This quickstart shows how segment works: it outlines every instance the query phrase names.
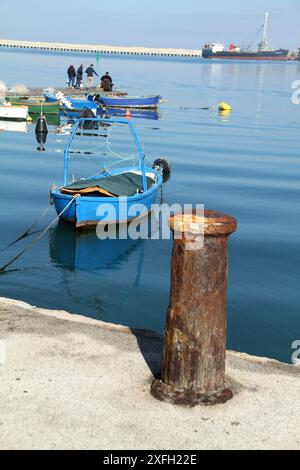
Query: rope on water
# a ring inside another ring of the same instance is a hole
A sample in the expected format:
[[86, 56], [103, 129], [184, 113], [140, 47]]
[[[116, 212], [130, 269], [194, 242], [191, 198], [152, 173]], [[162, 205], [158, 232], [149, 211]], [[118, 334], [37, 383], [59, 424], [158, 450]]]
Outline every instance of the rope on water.
[[178, 104], [174, 102], [168, 100], [164, 100], [164, 103], [167, 103], [171, 105], [172, 108], [173, 106], [174, 111], [178, 111], [178, 110], [182, 111], [191, 110], [210, 110], [212, 111], [219, 108], [220, 106], [220, 104], [214, 104], [209, 106], [199, 107], [195, 107], [183, 106], [183, 105], [178, 107]]
[[51, 227], [56, 223], [63, 213], [67, 211], [67, 210], [72, 204], [76, 198], [80, 196], [79, 194], [76, 194], [71, 200], [61, 213], [57, 215], [53, 221], [46, 227], [40, 235], [36, 238], [25, 248], [10, 261], [0, 268], [0, 274], [2, 274], [6, 271], [9, 266], [19, 259], [26, 253], [32, 249], [35, 245], [35, 244], [39, 242]]
[[34, 223], [21, 235], [14, 241], [12, 242], [4, 248], [0, 250], [0, 254], [1, 253], [5, 251], [14, 245], [18, 242], [30, 235], [36, 232], [31, 233], [32, 230], [47, 213], [50, 209], [50, 206], [48, 206], [42, 213]]
[[187, 110], [212, 110], [216, 108], [217, 108], [218, 105], [211, 105], [213, 106], [201, 107], [182, 107], [182, 105], [179, 109], [184, 111]]

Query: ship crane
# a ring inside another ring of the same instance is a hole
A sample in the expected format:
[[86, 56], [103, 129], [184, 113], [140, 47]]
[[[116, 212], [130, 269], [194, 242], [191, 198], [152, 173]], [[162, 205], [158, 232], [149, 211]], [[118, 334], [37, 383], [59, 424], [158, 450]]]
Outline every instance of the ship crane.
[[255, 35], [254, 39], [252, 41], [245, 50], [247, 51], [251, 50], [253, 44], [256, 40], [260, 34], [264, 27], [264, 23], [263, 25], [261, 25]]
[[266, 12], [265, 19], [263, 30], [263, 35], [262, 40], [258, 45], [258, 50], [261, 51], [267, 51], [268, 49], [267, 34], [268, 22], [268, 18], [269, 14], [267, 13]]

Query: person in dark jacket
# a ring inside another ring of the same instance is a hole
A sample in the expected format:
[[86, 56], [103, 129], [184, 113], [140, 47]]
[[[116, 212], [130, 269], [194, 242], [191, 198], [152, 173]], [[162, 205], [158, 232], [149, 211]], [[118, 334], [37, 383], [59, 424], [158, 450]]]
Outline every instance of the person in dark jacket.
[[83, 81], [83, 64], [81, 64], [79, 68], [77, 69], [76, 80], [77, 78], [76, 83], [76, 88], [80, 88]]
[[103, 90], [104, 91], [112, 91], [113, 83], [112, 84], [112, 79], [109, 74], [109, 72], [105, 72], [107, 73], [101, 77], [101, 87]]
[[93, 81], [94, 73], [97, 77], [98, 76], [97, 72], [93, 69], [94, 65], [92, 64], [86, 69], [85, 73], [87, 74], [87, 87], [92, 87], [93, 85]]
[[68, 87], [74, 87], [75, 85], [76, 72], [74, 66], [72, 65], [70, 65], [67, 71], [68, 77]]

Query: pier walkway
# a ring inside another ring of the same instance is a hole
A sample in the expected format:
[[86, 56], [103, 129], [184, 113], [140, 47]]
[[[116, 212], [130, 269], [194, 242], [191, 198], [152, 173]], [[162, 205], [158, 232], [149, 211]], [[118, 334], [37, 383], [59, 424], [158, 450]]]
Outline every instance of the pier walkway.
[[0, 348], [2, 346], [2, 362], [0, 357], [0, 449], [169, 449], [300, 449], [300, 419], [299, 388], [300, 368], [264, 358], [259, 358], [229, 351], [227, 355], [227, 382], [234, 393], [234, 398], [225, 404], [212, 407], [183, 408], [158, 401], [150, 395], [150, 387], [154, 375], [159, 372], [162, 360], [162, 339], [155, 333], [134, 330], [59, 311], [48, 311], [20, 302], [0, 298]]
[[59, 43], [25, 41], [0, 39], [0, 48], [17, 49], [23, 49], [55, 52], [78, 53], [87, 54], [85, 53], [97, 54], [120, 55], [142, 56], [163, 57], [171, 57], [200, 58], [202, 55], [202, 50], [183, 49], [161, 48], [131, 47], [124, 47], [104, 45], [79, 44]]

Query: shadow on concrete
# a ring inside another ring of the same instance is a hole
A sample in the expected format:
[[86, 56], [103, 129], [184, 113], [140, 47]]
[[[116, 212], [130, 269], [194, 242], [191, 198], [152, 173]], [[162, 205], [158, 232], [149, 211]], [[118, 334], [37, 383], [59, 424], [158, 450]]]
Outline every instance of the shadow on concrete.
[[157, 333], [147, 330], [135, 329], [131, 329], [132, 334], [134, 335], [136, 339], [141, 353], [152, 374], [154, 378], [160, 378], [163, 354], [163, 337]]

